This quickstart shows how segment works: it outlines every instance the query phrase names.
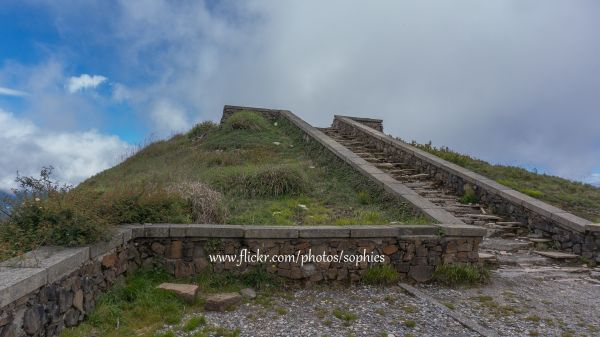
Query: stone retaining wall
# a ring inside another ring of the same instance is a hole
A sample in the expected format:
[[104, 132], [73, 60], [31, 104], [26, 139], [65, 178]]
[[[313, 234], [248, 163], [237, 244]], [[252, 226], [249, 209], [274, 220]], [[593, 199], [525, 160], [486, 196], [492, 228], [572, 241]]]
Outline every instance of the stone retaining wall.
[[[477, 263], [480, 236], [439, 236], [437, 226], [422, 225], [404, 226], [333, 226], [311, 227], [209, 225], [159, 225], [125, 225], [108, 241], [87, 247], [73, 248], [44, 247], [0, 264], [0, 336], [55, 336], [66, 327], [77, 325], [93, 308], [98, 296], [120, 278], [140, 267], [162, 266], [176, 277], [188, 276], [208, 268], [216, 272], [230, 271], [238, 274], [255, 265], [243, 264], [238, 267], [233, 263], [210, 263], [207, 254], [237, 254], [243, 247], [255, 253], [259, 249], [265, 254], [296, 254], [299, 250], [303, 255], [310, 250], [314, 254], [339, 254], [343, 251], [345, 255], [369, 253], [384, 255], [385, 263], [390, 263], [403, 278], [423, 282], [431, 279], [435, 267], [442, 263]], [[358, 282], [368, 267], [369, 263], [361, 263], [357, 266], [351, 263], [307, 263], [302, 267], [294, 262], [265, 263], [266, 271], [284, 278], [309, 284], [319, 282]]]
[[127, 245], [131, 237], [130, 231], [119, 231], [110, 241], [88, 247], [76, 248], [44, 247], [28, 253], [24, 256], [3, 262], [0, 268], [0, 337], [33, 336], [56, 336], [66, 327], [78, 325], [93, 308], [99, 296], [127, 272], [130, 266]]
[[494, 181], [454, 164], [444, 160], [399, 140], [393, 138], [344, 116], [335, 116], [333, 127], [345, 134], [351, 135], [376, 147], [380, 150], [391, 155], [399, 162], [404, 162], [408, 163], [420, 172], [428, 174], [444, 185], [455, 191], [460, 196], [469, 185], [475, 192], [479, 202], [490, 207], [493, 213], [500, 214], [509, 218], [514, 221], [518, 221], [527, 225], [530, 231], [552, 239], [559, 249], [575, 253], [600, 262], [600, 225], [581, 218], [538, 200], [504, 186]]

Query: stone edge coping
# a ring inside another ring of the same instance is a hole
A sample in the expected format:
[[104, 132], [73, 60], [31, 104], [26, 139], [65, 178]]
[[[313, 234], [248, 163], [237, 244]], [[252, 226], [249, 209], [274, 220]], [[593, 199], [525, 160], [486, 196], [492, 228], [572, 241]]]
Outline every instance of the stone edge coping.
[[227, 238], [250, 239], [285, 239], [386, 238], [409, 239], [437, 237], [441, 234], [449, 236], [470, 237], [482, 236], [482, 232], [473, 230], [472, 226], [447, 225], [441, 233], [439, 226], [432, 225], [330, 226], [256, 226], [234, 225], [192, 224], [135, 224], [121, 226], [106, 240], [89, 246], [68, 248], [62, 247], [43, 247], [0, 263], [0, 309], [43, 286], [54, 282], [78, 269], [90, 260], [99, 260], [106, 253], [137, 238]]
[[455, 164], [447, 161], [425, 151], [419, 149], [411, 145], [354, 121], [350, 117], [335, 115], [335, 119], [352, 126], [369, 135], [393, 146], [400, 148], [404, 151], [409, 153], [426, 162], [460, 177], [466, 181], [475, 185], [491, 193], [534, 212], [552, 219], [567, 229], [582, 232], [593, 229], [592, 222], [567, 212], [561, 209], [529, 196], [498, 183], [490, 179]]
[[[323, 133], [319, 130], [313, 127], [291, 112], [283, 109], [280, 113], [292, 123], [342, 160], [364, 175], [368, 177], [384, 188], [387, 192], [400, 198], [417, 208], [425, 215], [435, 221], [441, 223], [437, 226], [444, 227], [448, 224], [453, 224], [467, 226], [464, 222], [445, 210], [440, 206], [434, 204], [419, 195], [413, 190], [409, 188], [395, 179], [390, 175], [379, 169]], [[472, 226], [474, 229], [479, 227]], [[371, 129], [365, 125], [364, 127]]]
[[337, 115], [337, 116], [351, 119], [355, 121], [359, 121], [372, 122], [382, 123], [384, 121], [381, 119], [377, 119], [361, 117], [345, 116]]

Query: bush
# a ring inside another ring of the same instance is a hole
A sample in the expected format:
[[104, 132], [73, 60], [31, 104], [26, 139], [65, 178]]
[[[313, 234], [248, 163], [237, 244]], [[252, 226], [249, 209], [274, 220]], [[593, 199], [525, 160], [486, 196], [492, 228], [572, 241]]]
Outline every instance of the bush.
[[190, 202], [194, 221], [200, 223], [224, 223], [228, 216], [228, 211], [223, 205], [221, 193], [213, 190], [207, 185], [200, 182], [186, 182], [174, 185], [167, 188], [168, 192], [176, 193]]
[[445, 285], [455, 287], [453, 286], [469, 285], [484, 284], [489, 280], [490, 274], [489, 270], [483, 267], [469, 264], [457, 264], [455, 265], [439, 265], [436, 269], [433, 276], [433, 280]]
[[0, 252], [0, 257], [10, 257], [43, 245], [52, 245], [73, 246], [91, 243], [103, 238], [107, 235], [109, 229], [108, 222], [93, 209], [89, 207], [87, 200], [81, 198], [77, 195], [70, 192], [71, 187], [67, 185], [62, 185], [51, 179], [53, 167], [44, 167], [40, 174], [40, 178], [19, 176], [15, 179], [19, 184], [19, 188], [13, 190], [15, 196], [4, 200], [4, 208], [3, 213], [7, 216], [0, 221], [0, 237], [4, 243]]
[[392, 265], [388, 264], [382, 264], [380, 265], [375, 265], [368, 269], [362, 277], [362, 282], [366, 284], [373, 285], [387, 285], [392, 284], [398, 281], [399, 277], [398, 272], [394, 269]]
[[246, 130], [259, 131], [266, 130], [269, 126], [269, 122], [262, 116], [257, 113], [249, 111], [240, 111], [235, 113], [231, 116], [225, 120], [222, 126], [224, 130]]
[[252, 171], [245, 170], [226, 175], [221, 183], [225, 189], [229, 192], [237, 193], [249, 197], [276, 197], [284, 195], [295, 195], [307, 190], [308, 183], [303, 173], [295, 168], [284, 166], [271, 166]]

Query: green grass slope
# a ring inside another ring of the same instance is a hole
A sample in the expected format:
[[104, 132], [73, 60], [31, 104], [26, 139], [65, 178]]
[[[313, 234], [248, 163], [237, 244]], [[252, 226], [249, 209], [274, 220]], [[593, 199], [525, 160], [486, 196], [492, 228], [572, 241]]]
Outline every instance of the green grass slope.
[[[222, 125], [207, 123], [200, 124], [187, 133], [175, 136], [169, 140], [159, 141], [149, 145], [122, 163], [83, 182], [77, 190], [105, 194], [124, 189], [139, 189], [143, 186], [150, 186], [154, 189], [168, 188], [194, 183], [201, 183], [205, 187], [218, 193], [224, 208], [222, 222], [232, 224], [272, 224], [287, 225], [354, 224], [423, 223], [424, 219], [414, 217], [408, 207], [392, 197], [325, 151], [306, 145], [297, 129], [284, 120], [270, 121], [251, 111], [243, 111], [235, 114]], [[199, 203], [206, 202], [201, 194]], [[199, 222], [196, 218], [189, 221]]]
[[596, 222], [600, 222], [600, 188], [587, 184], [568, 180], [560, 177], [534, 173], [518, 167], [500, 165], [496, 165], [455, 152], [447, 148], [437, 148], [427, 144], [418, 144], [414, 142], [411, 144], [441, 158], [466, 168], [496, 181], [501, 184], [548, 203], [584, 218]]

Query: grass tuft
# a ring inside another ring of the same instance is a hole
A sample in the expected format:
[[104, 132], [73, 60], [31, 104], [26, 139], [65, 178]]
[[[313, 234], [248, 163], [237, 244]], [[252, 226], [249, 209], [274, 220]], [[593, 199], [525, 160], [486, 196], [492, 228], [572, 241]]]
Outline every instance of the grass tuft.
[[372, 266], [362, 275], [362, 282], [366, 284], [373, 285], [387, 285], [392, 284], [397, 282], [399, 278], [399, 274], [398, 273], [391, 264], [381, 264], [379, 265]]
[[457, 264], [455, 265], [439, 265], [436, 269], [433, 276], [433, 280], [447, 286], [469, 286], [486, 283], [489, 280], [490, 274], [488, 269], [479, 266], [466, 264]]

